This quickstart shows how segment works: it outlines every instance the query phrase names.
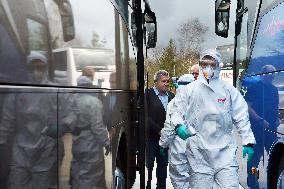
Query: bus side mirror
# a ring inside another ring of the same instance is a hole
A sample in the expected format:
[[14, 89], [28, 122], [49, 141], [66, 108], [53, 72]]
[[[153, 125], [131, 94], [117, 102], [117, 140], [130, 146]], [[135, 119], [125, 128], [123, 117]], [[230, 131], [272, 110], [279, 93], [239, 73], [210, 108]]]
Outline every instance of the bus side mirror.
[[151, 48], [155, 48], [156, 47], [157, 37], [157, 25], [155, 13], [151, 11], [148, 11], [144, 13], [145, 25], [145, 29], [144, 33], [146, 38], [145, 43], [146, 41], [146, 47], [147, 49]]
[[65, 42], [69, 41], [73, 39], [74, 39], [75, 35], [75, 29], [73, 15], [72, 7], [69, 1], [70, 0], [54, 0], [55, 2], [58, 6], [61, 18], [61, 20], [63, 31], [63, 37]]
[[230, 4], [230, 0], [216, 0], [215, 3], [215, 33], [219, 36], [227, 38], [228, 37], [229, 23]]

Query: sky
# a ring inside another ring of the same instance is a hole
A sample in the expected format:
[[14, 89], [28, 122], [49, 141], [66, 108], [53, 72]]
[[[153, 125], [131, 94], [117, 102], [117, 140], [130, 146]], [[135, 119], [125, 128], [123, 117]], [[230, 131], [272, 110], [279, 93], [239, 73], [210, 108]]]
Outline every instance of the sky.
[[158, 34], [157, 32], [158, 41], [157, 45], [161, 47], [167, 46], [169, 40], [176, 37], [176, 31], [179, 25], [183, 22], [190, 18], [198, 17], [202, 23], [209, 27], [207, 34], [206, 32], [205, 42], [203, 45], [203, 49], [211, 48], [215, 48], [216, 46], [223, 45], [234, 44], [234, 34], [235, 12], [237, 0], [231, 0], [230, 21], [230, 25], [229, 34], [228, 38], [224, 38], [220, 37], [215, 34], [215, 12], [215, 0], [149, 0], [150, 5], [152, 10], [156, 13], [157, 20]]
[[[170, 39], [176, 37], [177, 29], [180, 24], [190, 18], [198, 17], [202, 23], [209, 27], [209, 31], [206, 33], [205, 42], [203, 45], [203, 49], [210, 48], [214, 48], [219, 45], [226, 45], [234, 43], [234, 26], [235, 18], [236, 0], [231, 0], [230, 29], [228, 38], [223, 38], [216, 35], [214, 30], [215, 14], [214, 12], [215, 8], [215, 0], [148, 0], [152, 9], [156, 14], [158, 31], [158, 42], [157, 46], [162, 47], [166, 47]], [[72, 7], [75, 20], [76, 29], [76, 33], [81, 39], [85, 43], [89, 44], [92, 37], [92, 32], [94, 31], [98, 33], [100, 37], [105, 38], [107, 42], [106, 47], [109, 48], [114, 48], [114, 27], [113, 29], [114, 16], [108, 13], [113, 11], [113, 5], [107, 0], [70, 0]]]
[[101, 38], [105, 38], [107, 43], [106, 44], [106, 48], [114, 48], [114, 15], [108, 13], [113, 13], [113, 5], [109, 1], [103, 0], [70, 0], [72, 7], [75, 20], [76, 32], [80, 37], [84, 43], [90, 43], [92, 36], [92, 32], [96, 32]]

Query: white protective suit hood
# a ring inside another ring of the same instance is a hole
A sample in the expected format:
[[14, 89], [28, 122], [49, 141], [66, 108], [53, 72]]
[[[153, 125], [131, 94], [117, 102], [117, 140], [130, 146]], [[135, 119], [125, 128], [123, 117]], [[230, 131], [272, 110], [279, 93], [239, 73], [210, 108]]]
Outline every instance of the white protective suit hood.
[[34, 51], [31, 51], [29, 55], [27, 57], [27, 61], [28, 65], [32, 63], [32, 61], [37, 59], [40, 60], [45, 64], [47, 64], [47, 59], [42, 53]]
[[210, 56], [216, 60], [216, 69], [212, 72], [214, 73], [212, 77], [208, 79], [210, 80], [209, 81], [214, 79], [218, 79], [219, 77], [219, 76], [221, 69], [220, 65], [221, 61], [221, 56], [216, 50], [212, 49], [208, 49], [208, 50], [203, 51], [201, 54], [199, 62], [199, 72], [200, 78], [202, 78], [206, 80], [207, 80], [204, 75], [200, 63], [203, 59], [206, 56]]
[[176, 90], [179, 90], [188, 84], [194, 81], [195, 80], [192, 74], [185, 74], [183, 75], [179, 78], [177, 82], [178, 86], [178, 89]]
[[[33, 69], [33, 76], [34, 82], [41, 84], [45, 84], [48, 83], [48, 79], [47, 64], [47, 58], [42, 53], [35, 51], [31, 51], [29, 55], [27, 57], [27, 65], [31, 68]], [[45, 66], [45, 70], [44, 72], [38, 71], [35, 68], [34, 70], [35, 65], [33, 63], [34, 60], [40, 60], [42, 66]]]

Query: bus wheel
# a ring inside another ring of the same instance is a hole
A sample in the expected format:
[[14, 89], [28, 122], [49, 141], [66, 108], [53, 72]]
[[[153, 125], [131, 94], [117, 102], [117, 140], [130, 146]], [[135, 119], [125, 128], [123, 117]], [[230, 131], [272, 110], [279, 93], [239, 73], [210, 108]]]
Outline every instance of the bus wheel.
[[277, 185], [277, 189], [283, 189], [284, 187], [284, 155], [281, 159], [279, 168], [278, 173]]
[[284, 187], [284, 170], [282, 170], [282, 171], [278, 177], [277, 185], [277, 189], [283, 189]]
[[124, 189], [125, 187], [125, 179], [123, 174], [121, 170], [117, 167], [116, 166], [115, 175], [114, 183], [115, 181], [114, 185], [114, 189]]

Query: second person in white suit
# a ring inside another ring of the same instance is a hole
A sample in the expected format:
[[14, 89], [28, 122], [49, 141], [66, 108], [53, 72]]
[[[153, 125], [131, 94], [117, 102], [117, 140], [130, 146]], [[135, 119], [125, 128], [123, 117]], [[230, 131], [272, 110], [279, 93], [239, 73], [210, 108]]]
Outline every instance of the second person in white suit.
[[[168, 155], [169, 167], [169, 174], [172, 183], [175, 189], [189, 189], [189, 175], [188, 171], [189, 169], [186, 154], [185, 155], [186, 147], [186, 141], [177, 136], [175, 132], [175, 127], [172, 123], [169, 114], [173, 105], [175, 97], [173, 100], [168, 103], [167, 109], [166, 120], [163, 128], [161, 132], [161, 136], [159, 142], [161, 155], [165, 155], [169, 149]], [[194, 78], [192, 74], [183, 74], [178, 80], [176, 84], [177, 88], [177, 92], [190, 83], [194, 81]]]

